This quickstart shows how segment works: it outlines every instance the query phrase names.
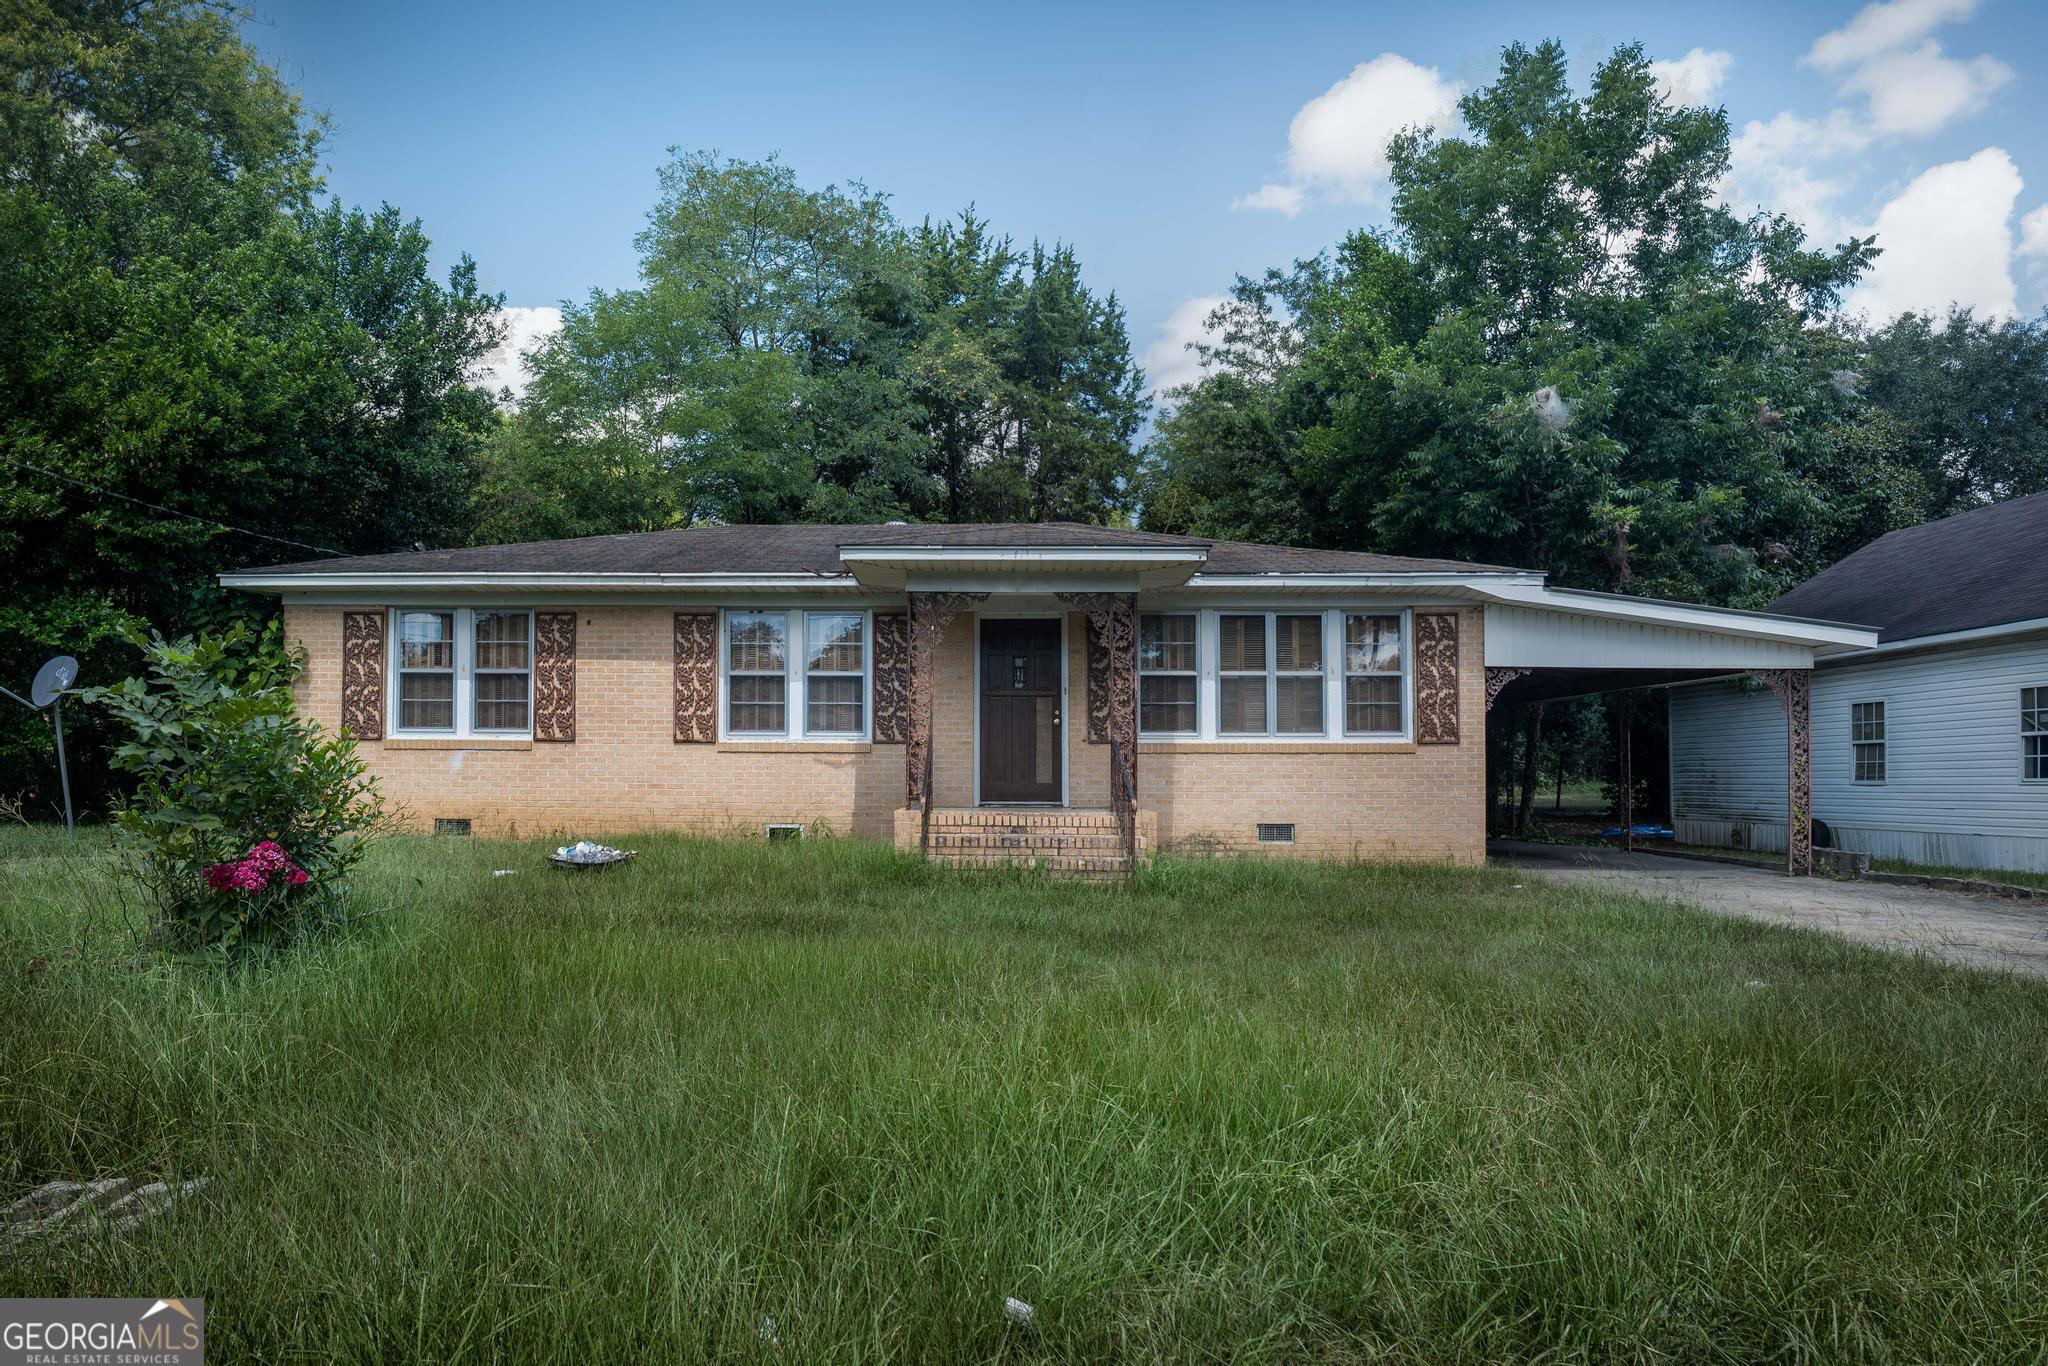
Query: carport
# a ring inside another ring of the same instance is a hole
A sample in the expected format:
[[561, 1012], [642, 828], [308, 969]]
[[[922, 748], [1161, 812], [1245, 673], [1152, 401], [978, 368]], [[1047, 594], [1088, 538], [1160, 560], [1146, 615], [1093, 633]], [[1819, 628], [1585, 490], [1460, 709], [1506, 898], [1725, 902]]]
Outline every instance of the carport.
[[[1486, 707], [1534, 703], [1661, 687], [1711, 678], [1751, 675], [1773, 691], [1788, 720], [1786, 769], [1791, 831], [1786, 872], [1795, 877], [1812, 873], [1809, 681], [1817, 658], [1874, 646], [1878, 632], [1856, 625], [1517, 582], [1484, 587]], [[1629, 831], [1633, 814], [1624, 809], [1621, 828]]]

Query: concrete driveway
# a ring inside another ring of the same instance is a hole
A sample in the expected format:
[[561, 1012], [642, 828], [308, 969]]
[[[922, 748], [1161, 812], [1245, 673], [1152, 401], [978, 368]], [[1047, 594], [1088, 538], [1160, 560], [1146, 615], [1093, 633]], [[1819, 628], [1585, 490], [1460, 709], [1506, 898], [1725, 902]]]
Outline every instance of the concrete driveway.
[[1836, 881], [1825, 877], [1791, 879], [1774, 870], [1585, 847], [1499, 841], [1489, 846], [1489, 862], [1564, 883], [1608, 888], [1768, 922], [1823, 930], [1859, 942], [1899, 951], [1922, 953], [1954, 963], [2048, 976], [2048, 904], [1890, 884]]

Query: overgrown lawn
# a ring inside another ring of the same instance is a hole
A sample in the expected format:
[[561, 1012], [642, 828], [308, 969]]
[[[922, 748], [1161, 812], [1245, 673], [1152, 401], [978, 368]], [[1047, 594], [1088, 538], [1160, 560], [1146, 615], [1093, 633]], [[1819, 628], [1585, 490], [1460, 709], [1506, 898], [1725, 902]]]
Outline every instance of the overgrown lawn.
[[[1511, 873], [1166, 861], [1128, 888], [950, 876], [863, 842], [767, 847], [642, 838], [638, 864], [598, 875], [547, 870], [539, 846], [403, 839], [377, 851], [361, 890], [379, 914], [278, 964], [219, 970], [144, 952], [118, 908], [105, 855], [35, 833], [0, 840], [0, 1197], [57, 1177], [211, 1177], [205, 1196], [137, 1234], [0, 1256], [0, 1295], [203, 1295], [219, 1359], [785, 1360], [1176, 1359], [2038, 1359], [2048, 1327], [2048, 985], [1884, 955], [1819, 936], [1556, 887]], [[1004, 1317], [1006, 1295], [1036, 1306], [1028, 1326]]]

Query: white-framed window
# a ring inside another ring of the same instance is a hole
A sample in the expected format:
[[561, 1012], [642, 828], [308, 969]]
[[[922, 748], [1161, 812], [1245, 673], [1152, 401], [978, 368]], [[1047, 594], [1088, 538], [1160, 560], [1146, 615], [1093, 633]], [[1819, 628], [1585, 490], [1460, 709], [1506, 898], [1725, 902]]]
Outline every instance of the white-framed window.
[[1406, 648], [1409, 614], [1406, 608], [1341, 607], [1318, 610], [1229, 608], [1141, 614], [1139, 628], [1140, 734], [1145, 737], [1256, 740], [1344, 739], [1372, 743], [1404, 740], [1409, 732], [1411, 678]]
[[2028, 782], [2048, 782], [2048, 684], [2020, 689], [2020, 726], [2022, 757], [2022, 780]]
[[1886, 708], [1883, 700], [1851, 702], [1850, 726], [1853, 757], [1853, 780], [1858, 783], [1883, 783], [1886, 779]]
[[726, 609], [721, 620], [722, 733], [733, 738], [820, 739], [864, 739], [869, 731], [869, 696], [872, 662], [870, 613], [859, 609], [776, 609]]
[[478, 736], [517, 737], [531, 734], [533, 613], [526, 608], [426, 608], [396, 608], [392, 613], [390, 660], [393, 674], [389, 722], [393, 736]]
[[727, 682], [727, 730], [734, 735], [785, 735], [788, 729], [787, 704], [789, 662], [787, 612], [736, 611], [725, 614], [725, 651]]
[[812, 735], [859, 735], [865, 732], [866, 690], [866, 613], [860, 612], [806, 612], [806, 648], [805, 665], [806, 733]]
[[1405, 699], [1402, 618], [1398, 613], [1347, 613], [1344, 618], [1344, 728], [1347, 735], [1398, 735], [1405, 731]]
[[1234, 736], [1319, 736], [1325, 733], [1325, 696], [1327, 689], [1324, 643], [1326, 614], [1293, 612], [1233, 613], [1218, 614], [1219, 734]]
[[1162, 735], [1193, 735], [1199, 732], [1199, 685], [1196, 614], [1192, 613], [1141, 613], [1138, 634], [1139, 732]]

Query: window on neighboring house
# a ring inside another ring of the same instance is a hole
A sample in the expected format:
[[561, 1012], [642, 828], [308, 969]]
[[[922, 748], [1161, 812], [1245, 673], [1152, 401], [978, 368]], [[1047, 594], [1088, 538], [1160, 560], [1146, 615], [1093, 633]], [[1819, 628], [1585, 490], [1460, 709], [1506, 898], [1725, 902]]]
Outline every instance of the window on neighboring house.
[[2024, 781], [2048, 783], [2048, 685], [2020, 689], [2020, 728], [2022, 740], [2022, 773]]
[[806, 732], [815, 735], [855, 735], [863, 732], [865, 704], [865, 614], [860, 612], [814, 612], [806, 614]]
[[1347, 615], [1345, 619], [1344, 692], [1345, 727], [1347, 735], [1397, 734], [1403, 731], [1403, 665], [1400, 615]]
[[786, 696], [788, 683], [787, 612], [731, 612], [726, 615], [728, 710], [728, 730], [735, 734], [786, 734]]
[[1198, 690], [1196, 628], [1197, 618], [1192, 614], [1142, 614], [1138, 625], [1139, 731], [1154, 734], [1195, 734], [1198, 729]]
[[531, 616], [529, 612], [491, 610], [474, 613], [474, 730], [523, 732], [529, 729], [531, 670]]
[[1882, 700], [1851, 703], [1851, 723], [1854, 772], [1854, 782], [1879, 783], [1886, 781], [1886, 733], [1885, 704]]
[[403, 730], [454, 731], [456, 713], [455, 612], [407, 611], [398, 614], [396, 633], [398, 729]]
[[392, 664], [395, 677], [391, 722], [395, 734], [522, 736], [531, 732], [532, 645], [533, 615], [530, 610], [501, 608], [401, 609], [393, 613]]

